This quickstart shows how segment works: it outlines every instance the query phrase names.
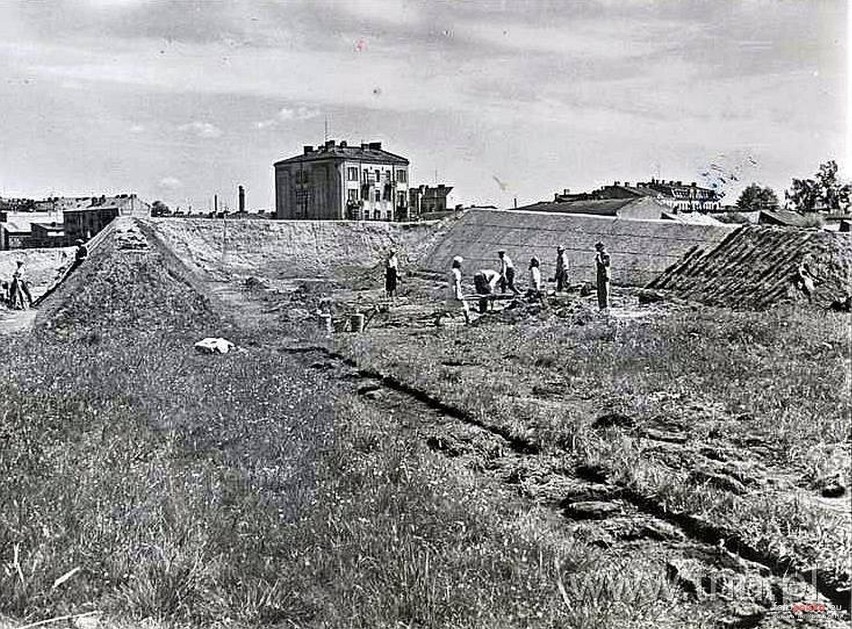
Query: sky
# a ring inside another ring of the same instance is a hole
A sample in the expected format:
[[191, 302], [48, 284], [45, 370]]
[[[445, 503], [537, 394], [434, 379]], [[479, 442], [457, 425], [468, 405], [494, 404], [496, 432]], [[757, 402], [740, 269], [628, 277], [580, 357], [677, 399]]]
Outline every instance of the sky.
[[452, 184], [455, 203], [511, 206], [552, 198], [554, 192], [588, 190], [615, 181], [641, 181], [653, 177], [717, 185], [731, 204], [746, 183], [772, 186], [781, 197], [793, 178], [810, 177], [824, 160], [835, 159], [847, 173], [847, 8], [845, 0], [715, 0], [405, 1], [89, 0], [0, 0], [0, 197], [132, 193], [173, 206], [210, 208], [214, 193], [231, 208], [236, 205], [237, 185], [244, 185], [250, 209], [274, 208], [273, 163], [326, 138], [352, 142], [381, 141], [385, 149], [411, 160], [411, 184]]

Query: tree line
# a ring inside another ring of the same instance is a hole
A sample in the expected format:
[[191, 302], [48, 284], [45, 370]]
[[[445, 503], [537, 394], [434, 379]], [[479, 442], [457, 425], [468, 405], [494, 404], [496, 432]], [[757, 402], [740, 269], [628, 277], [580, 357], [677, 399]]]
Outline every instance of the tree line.
[[[852, 184], [842, 181], [838, 175], [838, 165], [833, 159], [819, 165], [818, 170], [812, 178], [800, 179], [794, 178], [790, 189], [785, 192], [785, 206], [801, 213], [838, 210], [846, 211], [849, 207], [852, 196]], [[736, 203], [736, 207], [742, 211], [772, 210], [780, 208], [779, 198], [771, 188], [752, 183], [744, 189]]]

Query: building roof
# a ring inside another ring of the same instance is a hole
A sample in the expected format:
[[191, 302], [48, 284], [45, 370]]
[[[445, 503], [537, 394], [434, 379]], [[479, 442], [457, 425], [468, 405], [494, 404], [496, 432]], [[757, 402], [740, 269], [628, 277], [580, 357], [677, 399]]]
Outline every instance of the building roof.
[[549, 212], [595, 215], [600, 216], [617, 216], [619, 211], [636, 202], [636, 198], [626, 198], [622, 199], [584, 200], [558, 202], [540, 202], [517, 208], [511, 211], [526, 211]]
[[663, 220], [672, 220], [677, 222], [689, 224], [712, 225], [718, 225], [723, 223], [709, 215], [698, 212], [686, 212], [676, 213], [669, 211], [663, 211], [661, 217]]
[[382, 149], [381, 142], [363, 143], [359, 145], [349, 145], [345, 142], [337, 143], [330, 141], [323, 145], [315, 148], [311, 146], [305, 146], [303, 154], [275, 162], [275, 166], [285, 164], [311, 162], [333, 159], [374, 163], [391, 163], [401, 165], [408, 165], [410, 160]]
[[780, 209], [774, 210], [761, 210], [759, 216], [758, 222], [776, 225], [791, 226], [803, 226], [807, 223], [805, 217], [798, 213], [793, 211]]
[[55, 222], [58, 226], [62, 224], [53, 216], [48, 216], [32, 213], [28, 213], [24, 216], [17, 214], [8, 216], [6, 221], [0, 224], [5, 231], [12, 233], [30, 233], [33, 224], [48, 225]]

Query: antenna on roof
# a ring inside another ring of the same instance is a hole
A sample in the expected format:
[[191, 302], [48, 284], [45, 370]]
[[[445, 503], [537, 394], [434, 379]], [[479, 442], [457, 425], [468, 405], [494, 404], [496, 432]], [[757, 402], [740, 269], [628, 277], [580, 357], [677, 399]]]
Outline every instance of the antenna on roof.
[[324, 142], [327, 142], [328, 140], [329, 133], [328, 128], [328, 116], [326, 113], [325, 120], [325, 124], [324, 131], [325, 133]]

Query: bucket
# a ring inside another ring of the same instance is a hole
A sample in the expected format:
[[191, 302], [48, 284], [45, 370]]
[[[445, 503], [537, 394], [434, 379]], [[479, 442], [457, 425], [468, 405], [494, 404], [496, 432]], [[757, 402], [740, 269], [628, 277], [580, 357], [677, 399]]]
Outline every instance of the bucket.
[[332, 324], [332, 318], [331, 314], [326, 313], [318, 314], [318, 322], [319, 328], [327, 333], [331, 333], [333, 331]]
[[365, 318], [363, 314], [357, 313], [350, 316], [350, 328], [353, 333], [358, 333], [364, 331], [364, 326]]

